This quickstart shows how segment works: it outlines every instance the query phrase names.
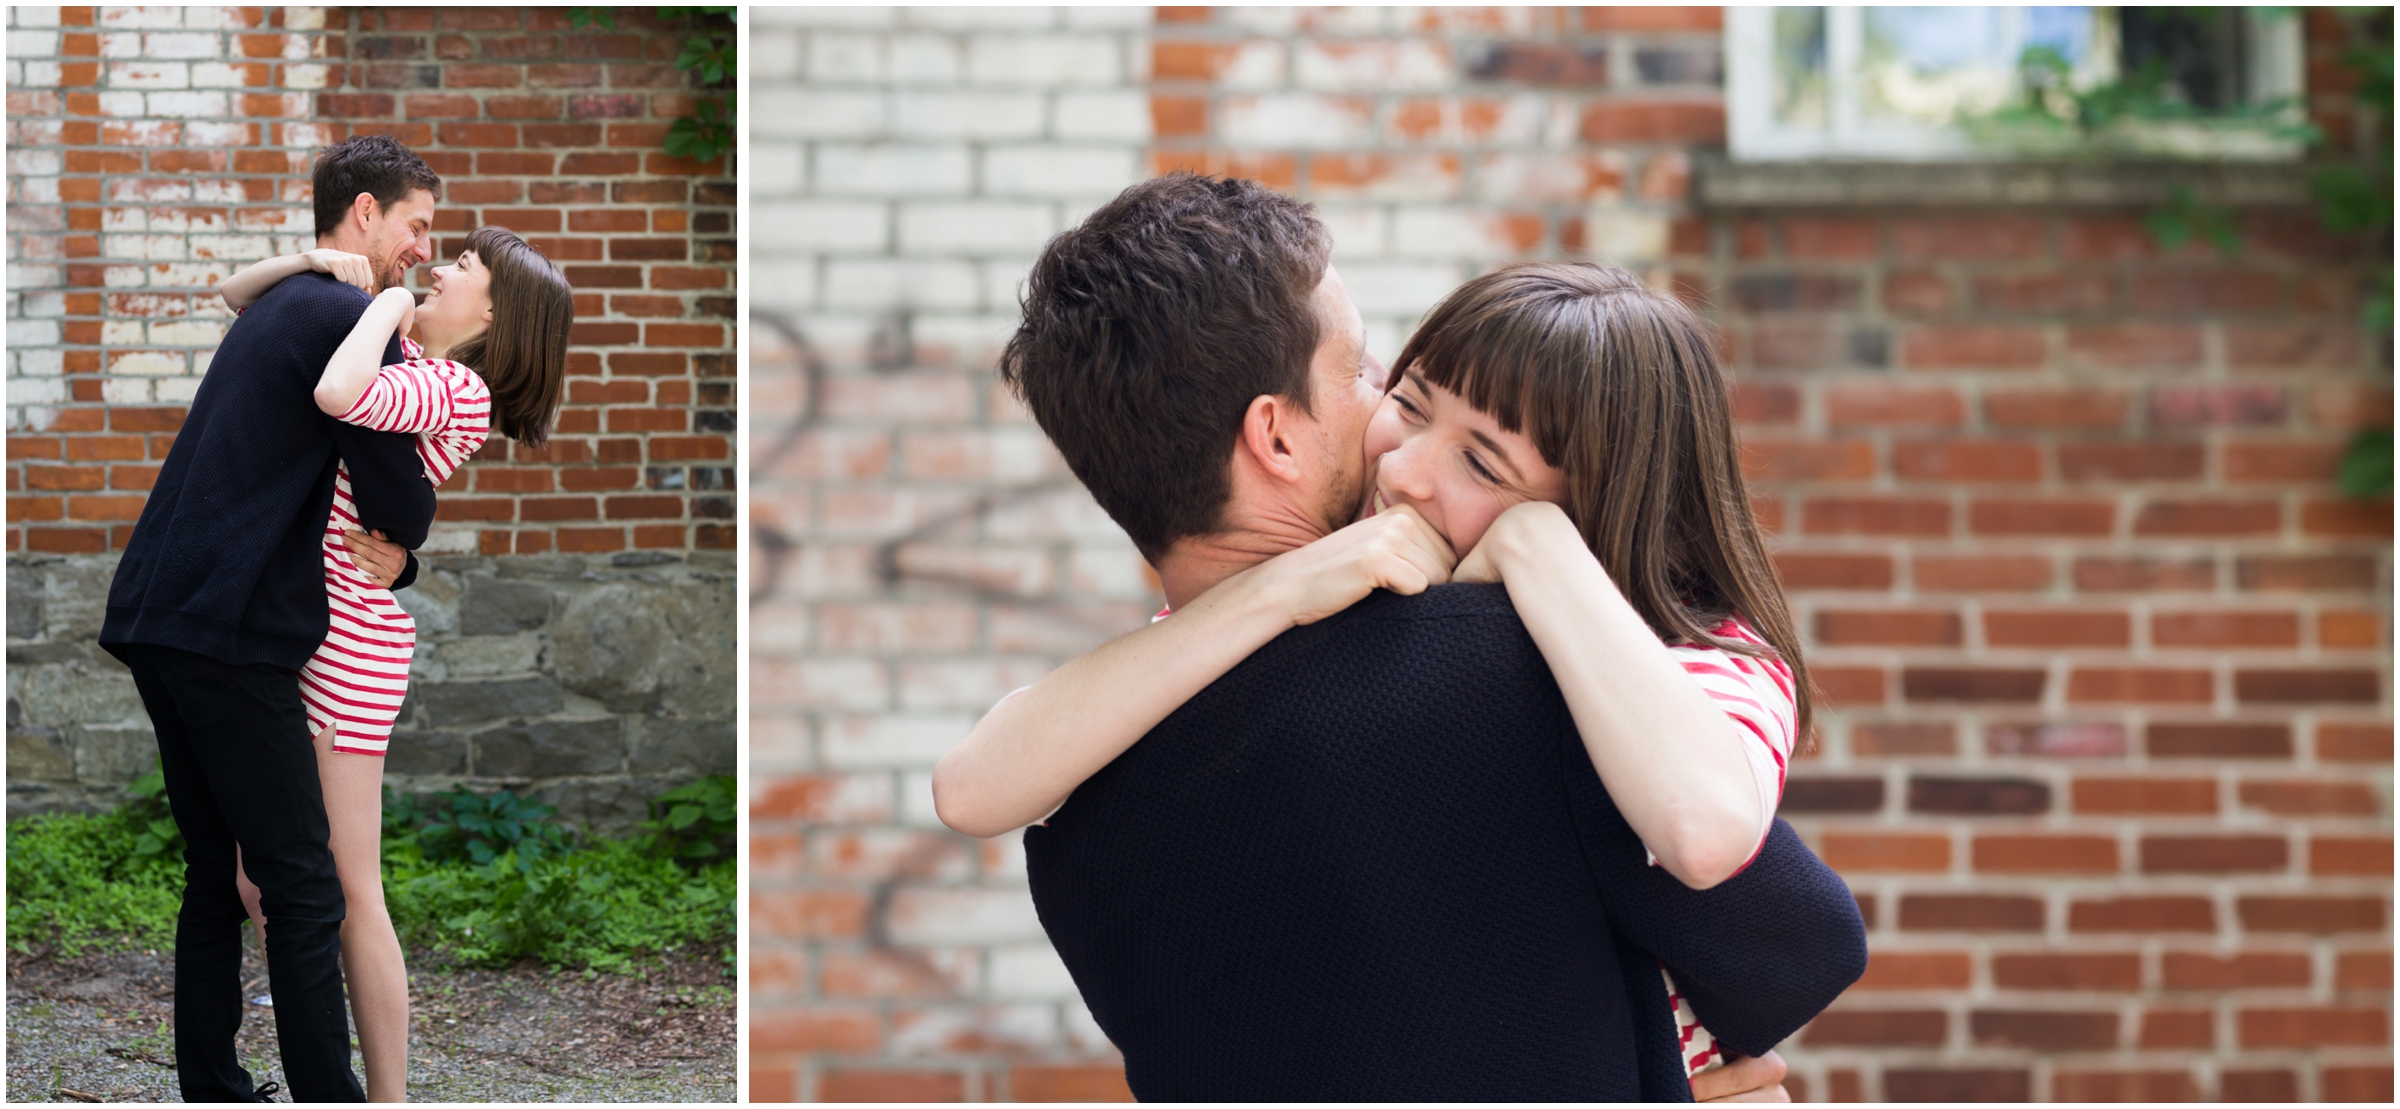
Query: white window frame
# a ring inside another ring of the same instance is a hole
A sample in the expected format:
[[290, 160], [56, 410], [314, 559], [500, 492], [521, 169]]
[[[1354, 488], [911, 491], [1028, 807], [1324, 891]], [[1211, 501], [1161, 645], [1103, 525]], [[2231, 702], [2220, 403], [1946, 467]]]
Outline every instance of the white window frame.
[[[1727, 7], [1723, 34], [1729, 156], [1738, 162], [1843, 159], [1894, 161], [1952, 161], [2006, 159], [2012, 156], [2004, 149], [1974, 142], [1956, 125], [1871, 124], [1861, 119], [1859, 58], [1864, 44], [1864, 15], [1860, 6], [1825, 6], [1828, 125], [1821, 131], [1785, 125], [1774, 118], [1774, 6]], [[2263, 101], [2303, 94], [2303, 39], [2297, 12], [2276, 19], [2248, 11], [2249, 29], [2259, 47], [2250, 57], [2249, 85]], [[2223, 158], [2290, 160], [2304, 153], [2295, 142], [2254, 142], [2235, 148], [2187, 151]], [[2024, 22], [2023, 8], [2001, 7], [2002, 56], [2014, 59], [2021, 50]]]

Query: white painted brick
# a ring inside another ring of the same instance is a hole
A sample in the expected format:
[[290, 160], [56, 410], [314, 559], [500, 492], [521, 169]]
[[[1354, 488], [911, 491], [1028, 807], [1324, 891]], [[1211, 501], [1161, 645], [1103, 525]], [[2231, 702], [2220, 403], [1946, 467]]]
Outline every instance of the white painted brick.
[[290, 64], [283, 68], [283, 87], [290, 90], [320, 90], [329, 87], [329, 67], [321, 64]]
[[102, 7], [97, 9], [97, 24], [103, 28], [122, 29], [170, 29], [185, 26], [182, 17], [184, 9], [177, 7]]
[[55, 377], [63, 374], [63, 352], [55, 349], [47, 350], [20, 349], [11, 352], [15, 355], [16, 374], [27, 376]]
[[977, 83], [1049, 87], [1114, 84], [1122, 80], [1121, 50], [1115, 37], [1094, 35], [1019, 36], [977, 35], [968, 39], [968, 74]]
[[1660, 259], [1666, 256], [1670, 230], [1670, 220], [1657, 214], [1596, 206], [1587, 211], [1585, 218], [1585, 249], [1594, 261], [1622, 266]]
[[749, 163], [744, 175], [751, 183], [753, 200], [797, 195], [805, 191], [806, 186], [802, 146], [796, 143], [754, 143], [749, 153]]
[[1060, 92], [1054, 96], [1051, 137], [1068, 141], [1112, 141], [1147, 144], [1153, 136], [1153, 122], [1147, 93], [1137, 90], [1110, 90], [1087, 92]]
[[196, 361], [200, 363], [191, 376], [158, 379], [154, 383], [154, 402], [164, 404], [189, 404], [194, 398], [205, 373], [207, 354], [196, 356]]
[[829, 308], [886, 309], [904, 306], [933, 309], [972, 309], [981, 307], [975, 267], [971, 263], [906, 259], [836, 259], [829, 261], [825, 275], [825, 302]]
[[918, 945], [956, 945], [1025, 942], [1046, 940], [1029, 895], [1024, 890], [903, 888], [893, 894], [889, 918], [892, 938], [899, 943]]
[[216, 92], [156, 92], [147, 94], [145, 107], [152, 115], [170, 118], [210, 118], [228, 116], [228, 101], [225, 94]]
[[106, 346], [140, 346], [144, 340], [144, 323], [138, 320], [104, 320], [102, 324], [101, 342]]
[[1403, 346], [1407, 336], [1413, 329], [1415, 319], [1414, 315], [1406, 317], [1365, 316], [1366, 346], [1368, 352], [1386, 367], [1390, 366]]
[[68, 400], [67, 384], [63, 379], [49, 378], [10, 377], [6, 385], [6, 403], [12, 406], [61, 404]]
[[166, 376], [180, 375], [186, 372], [188, 364], [183, 354], [144, 351], [123, 355], [107, 363], [108, 373], [116, 375]]
[[222, 56], [224, 41], [221, 35], [203, 32], [147, 33], [142, 38], [142, 52], [144, 57], [155, 59], [180, 59], [187, 60], [216, 58]]
[[13, 87], [40, 88], [56, 88], [61, 82], [61, 71], [59, 63], [26, 61], [22, 64], [19, 78]]
[[111, 59], [141, 59], [141, 35], [133, 32], [104, 33], [98, 36], [101, 57]]
[[53, 176], [59, 174], [63, 167], [63, 158], [60, 152], [53, 150], [10, 150], [7, 155], [11, 176]]
[[1228, 6], [1219, 10], [1217, 14], [1222, 25], [1237, 30], [1263, 36], [1280, 38], [1292, 35], [1299, 27], [1299, 9], [1287, 6]]
[[830, 766], [847, 769], [881, 767], [930, 766], [969, 732], [976, 720], [966, 716], [892, 716], [850, 718], [832, 723], [823, 738], [822, 753]]
[[762, 27], [873, 29], [894, 26], [898, 21], [898, 10], [890, 7], [828, 7], [771, 5], [756, 7], [750, 10], [754, 25]]
[[1075, 595], [1100, 599], [1136, 600], [1148, 597], [1152, 591], [1141, 557], [1129, 546], [1122, 549], [1079, 547], [1070, 552], [1067, 571], [1069, 591]]
[[[187, 144], [198, 146], [226, 146], [247, 145], [250, 124], [222, 122], [194, 121], [184, 125]], [[322, 146], [333, 142], [333, 131], [328, 127], [320, 129], [320, 125], [300, 124], [285, 124], [289, 140], [296, 145]]]
[[[231, 63], [204, 62], [193, 64], [190, 73], [191, 86], [197, 88], [246, 88], [246, 75], [243, 70]], [[323, 67], [316, 67], [321, 78]]]
[[[994, 292], [990, 278], [993, 269], [1007, 269], [987, 264], [985, 279], [985, 303], [989, 311], [977, 314], [925, 313], [916, 317], [912, 336], [921, 347], [939, 347], [955, 352], [956, 360], [964, 364], [988, 364], [1018, 327], [1020, 317], [1015, 314], [1016, 298], [1006, 291]], [[908, 693], [904, 684], [904, 704]]]
[[6, 281], [9, 286], [18, 288], [41, 287], [55, 287], [63, 284], [63, 272], [59, 266], [27, 264], [11, 260], [6, 266]]
[[1054, 949], [1047, 943], [995, 947], [992, 951], [989, 969], [991, 996], [1004, 999], [1074, 996], [1077, 991], [1072, 977]]
[[1102, 1055], [1115, 1049], [1078, 994], [1064, 999], [1059, 1003], [1061, 1038], [1068, 1050], [1085, 1055]]
[[964, 66], [961, 44], [953, 37], [928, 35], [898, 35], [890, 40], [889, 53], [892, 78], [897, 82], [907, 84], [952, 84], [960, 80]]
[[1058, 230], [1052, 205], [1038, 202], [932, 202], [903, 204], [900, 209], [900, 250], [908, 254], [938, 254], [1012, 252], [1031, 257]]
[[1033, 6], [992, 6], [988, 7], [918, 7], [902, 9], [904, 25], [919, 29], [957, 31], [979, 31], [1042, 30], [1052, 28], [1058, 21], [1058, 11], [1052, 8]]
[[108, 66], [108, 83], [116, 89], [189, 89], [192, 84], [192, 65], [188, 62], [111, 62]]
[[752, 292], [754, 303], [762, 307], [774, 309], [797, 309], [814, 305], [816, 292], [816, 265], [815, 261], [761, 261], [755, 255], [746, 281]]
[[1495, 213], [1445, 206], [1403, 206], [1393, 212], [1393, 250], [1396, 255], [1414, 257], [1489, 259], [1514, 256], [1517, 252], [1504, 239]]
[[997, 196], [1110, 197], [1139, 180], [1139, 150], [1119, 147], [1032, 146], [987, 150], [983, 167], [984, 193]]
[[888, 96], [880, 91], [785, 89], [763, 90], [755, 95], [751, 107], [754, 142], [760, 137], [814, 138], [819, 137], [870, 137], [882, 133], [889, 124]]
[[901, 91], [893, 95], [894, 135], [903, 139], [1037, 139], [1043, 131], [1044, 102], [1041, 94], [982, 91]]
[[888, 247], [890, 225], [889, 204], [873, 201], [844, 202], [822, 201], [754, 203], [752, 211], [753, 250], [815, 250], [880, 251]]
[[933, 801], [930, 771], [916, 771], [899, 774], [899, 791], [900, 803], [898, 817], [901, 824], [934, 829], [943, 828]]
[[1331, 42], [1304, 39], [1295, 44], [1294, 81], [1300, 88], [1337, 92], [1429, 90], [1451, 86], [1459, 79], [1445, 45], [1420, 39], [1378, 42]]
[[762, 33], [754, 26], [748, 45], [750, 53], [741, 61], [756, 89], [802, 77], [803, 35], [775, 32]]
[[1344, 282], [1353, 300], [1363, 312], [1390, 314], [1422, 314], [1467, 276], [1458, 265], [1386, 262], [1363, 262], [1340, 266]]
[[1063, 8], [1064, 26], [1071, 30], [1102, 30], [1146, 32], [1154, 25], [1154, 9], [1148, 6], [1107, 5], [1103, 6], [1071, 6]]
[[183, 237], [172, 235], [112, 235], [103, 237], [103, 249], [106, 257], [121, 259], [135, 259], [151, 261], [180, 261], [186, 258], [186, 242]]
[[888, 68], [885, 57], [885, 36], [877, 34], [820, 31], [808, 34], [806, 48], [806, 80], [813, 84], [852, 82], [876, 82], [888, 79]]
[[291, 7], [283, 10], [285, 29], [293, 31], [320, 30], [325, 28], [326, 9], [321, 7]]
[[820, 144], [814, 158], [814, 185], [820, 193], [880, 196], [958, 195], [967, 191], [971, 181], [969, 152], [959, 146], [891, 145], [860, 146]]
[[12, 6], [9, 10], [11, 26], [22, 28], [55, 28], [60, 26], [60, 8], [55, 6]]
[[1368, 100], [1333, 99], [1312, 94], [1274, 94], [1255, 96], [1227, 97], [1220, 101], [1217, 124], [1222, 141], [1235, 146], [1285, 147], [1292, 146], [1324, 147], [1358, 144], [1370, 141], [1375, 135], [1373, 102]]
[[170, 346], [214, 346], [222, 340], [225, 328], [214, 322], [189, 320], [185, 321], [158, 322], [149, 324], [149, 340], [153, 345]]
[[1288, 52], [1282, 40], [1262, 39], [1241, 42], [1219, 72], [1213, 87], [1229, 91], [1266, 90], [1282, 88], [1288, 79]]
[[109, 378], [102, 381], [102, 400], [109, 404], [137, 405], [150, 403], [153, 397], [152, 380], [136, 378]]
[[10, 183], [15, 189], [15, 200], [21, 204], [55, 204], [60, 202], [58, 179], [53, 177], [13, 179]]
[[10, 58], [47, 58], [56, 56], [59, 37], [56, 32], [11, 30], [6, 36], [6, 52]]
[[10, 319], [6, 327], [7, 340], [10, 346], [53, 346], [61, 342], [61, 324], [52, 320]]
[[224, 30], [251, 29], [253, 25], [244, 17], [245, 9], [234, 7], [208, 7], [196, 6], [185, 9], [183, 25], [188, 28]]
[[16, 298], [17, 308], [11, 317], [40, 318], [62, 318], [65, 314], [64, 293], [56, 291], [28, 291]]
[[1389, 219], [1387, 211], [1380, 206], [1319, 204], [1316, 214], [1333, 239], [1336, 262], [1354, 258], [1372, 258], [1384, 255], [1389, 249], [1388, 237]]
[[1006, 262], [986, 263], [981, 268], [981, 281], [984, 303], [996, 309], [1019, 305], [1022, 299], [1031, 262], [1022, 260], [1011, 260]]

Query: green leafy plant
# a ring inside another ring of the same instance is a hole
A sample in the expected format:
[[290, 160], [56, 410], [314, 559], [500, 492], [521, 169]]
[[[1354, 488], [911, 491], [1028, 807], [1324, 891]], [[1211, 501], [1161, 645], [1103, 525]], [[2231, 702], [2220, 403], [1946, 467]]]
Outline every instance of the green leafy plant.
[[9, 822], [6, 868], [6, 935], [11, 950], [31, 951], [46, 944], [69, 958], [90, 951], [171, 945], [185, 877], [180, 848], [141, 851], [142, 836], [153, 835], [151, 817], [132, 804], [104, 814], [51, 814]]
[[657, 854], [695, 866], [714, 860], [732, 860], [736, 827], [736, 780], [730, 775], [719, 775], [702, 778], [667, 792], [650, 802], [652, 818], [642, 824], [643, 840]]
[[[662, 144], [668, 154], [709, 163], [736, 147], [736, 106], [737, 50], [734, 26], [739, 14], [736, 6], [657, 7], [656, 12], [662, 21], [682, 23], [690, 32], [675, 62], [679, 69], [696, 75], [700, 85], [716, 94], [696, 100], [693, 113], [674, 120]], [[570, 24], [577, 30], [595, 26], [612, 30], [616, 27], [614, 7], [569, 7]]]
[[163, 782], [163, 770], [155, 769], [131, 782], [127, 791], [131, 798], [123, 810], [126, 819], [136, 827], [134, 850], [137, 855], [181, 859], [185, 842], [173, 817]]
[[2353, 438], [2339, 466], [2339, 482], [2346, 495], [2362, 499], [2391, 495], [2393, 488], [2393, 428], [2386, 426], [2363, 429]]
[[486, 796], [461, 789], [446, 793], [427, 794], [416, 802], [418, 818], [414, 842], [428, 861], [463, 859], [478, 865], [489, 865], [507, 855], [520, 870], [529, 872], [536, 861], [565, 852], [572, 845], [569, 830], [554, 821], [556, 807], [503, 789]]
[[521, 867], [508, 855], [486, 865], [386, 864], [387, 902], [403, 937], [475, 964], [502, 965], [522, 959], [607, 970], [624, 969], [641, 955], [678, 949], [685, 944], [731, 939], [736, 876], [730, 859], [690, 872], [636, 840], [611, 840]]

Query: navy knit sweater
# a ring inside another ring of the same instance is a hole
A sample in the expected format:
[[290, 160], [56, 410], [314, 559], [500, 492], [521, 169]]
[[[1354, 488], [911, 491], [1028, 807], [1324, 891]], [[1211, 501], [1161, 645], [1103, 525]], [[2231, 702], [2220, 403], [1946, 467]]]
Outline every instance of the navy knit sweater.
[[1408, 598], [1379, 592], [1343, 614], [1281, 636], [1206, 689], [1079, 789], [1053, 818], [1025, 834], [1033, 896], [1043, 924], [1099, 1025], [1123, 1052], [1132, 1092], [1144, 1100], [1691, 1100], [1659, 964], [1671, 967], [1702, 1020], [1734, 1053], [1761, 1054], [1823, 1009], [1865, 969], [1864, 929], [1849, 891], [1780, 821], [1751, 867], [1710, 891], [1692, 891], [1654, 866], [1600, 784], [1549, 670], [1499, 585], [1450, 585]]
[[[100, 642], [114, 653], [124, 644], [143, 643], [179, 648], [232, 664], [268, 663], [296, 670], [313, 654], [329, 630], [321, 545], [333, 497], [337, 454], [348, 465], [361, 524], [410, 549], [423, 544], [436, 502], [411, 435], [373, 431], [343, 423], [319, 410], [312, 392], [332, 355], [361, 317], [371, 297], [324, 274], [304, 273], [279, 282], [235, 321], [220, 346], [156, 480], [111, 584]], [[385, 349], [385, 364], [400, 361], [397, 338]], [[395, 589], [414, 579], [413, 556]]]

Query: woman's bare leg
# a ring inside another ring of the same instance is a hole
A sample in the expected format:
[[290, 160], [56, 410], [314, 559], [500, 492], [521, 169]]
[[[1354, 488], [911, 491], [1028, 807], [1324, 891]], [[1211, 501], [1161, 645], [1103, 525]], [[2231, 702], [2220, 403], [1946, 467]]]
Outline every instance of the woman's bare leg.
[[[333, 751], [333, 726], [315, 736], [323, 792], [331, 831], [331, 845], [347, 905], [341, 936], [343, 970], [366, 1070], [366, 1085], [370, 1102], [405, 1102], [409, 998], [403, 952], [383, 899], [380, 851], [382, 757]], [[237, 846], [237, 888], [263, 943], [265, 923], [257, 888], [240, 868]]]
[[323, 793], [331, 831], [331, 845], [348, 908], [341, 932], [343, 967], [363, 1059], [369, 1101], [398, 1102], [406, 1100], [409, 1017], [409, 991], [403, 952], [384, 901], [380, 848], [383, 757], [332, 750], [333, 730], [330, 726], [316, 737]]

